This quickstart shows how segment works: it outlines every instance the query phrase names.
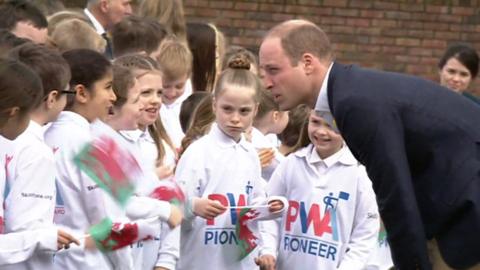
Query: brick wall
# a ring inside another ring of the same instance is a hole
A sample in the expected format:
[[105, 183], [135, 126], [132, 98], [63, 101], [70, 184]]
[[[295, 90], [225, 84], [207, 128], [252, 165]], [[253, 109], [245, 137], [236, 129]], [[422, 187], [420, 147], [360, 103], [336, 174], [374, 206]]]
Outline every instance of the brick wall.
[[[188, 20], [213, 22], [224, 32], [231, 44], [243, 45], [256, 51], [263, 35], [270, 27], [285, 20], [297, 18], [309, 19], [322, 27], [329, 35], [336, 48], [337, 59], [345, 63], [355, 63], [365, 66], [386, 70], [409, 73], [437, 81], [437, 61], [448, 45], [453, 42], [461, 41], [471, 43], [480, 53], [480, 0], [387, 0], [383, 1], [363, 0], [238, 0], [234, 1], [224, 0], [184, 0], [185, 12]], [[475, 94], [480, 95], [480, 78], [473, 87]]]

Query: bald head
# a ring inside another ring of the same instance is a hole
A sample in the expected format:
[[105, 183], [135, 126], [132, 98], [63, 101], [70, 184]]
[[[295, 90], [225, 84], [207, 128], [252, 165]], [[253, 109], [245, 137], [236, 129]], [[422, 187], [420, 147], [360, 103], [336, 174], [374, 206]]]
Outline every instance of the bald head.
[[270, 39], [278, 38], [281, 42], [281, 46], [290, 60], [292, 65], [296, 65], [301, 58], [303, 54], [308, 53], [312, 54], [321, 60], [329, 62], [333, 59], [333, 50], [329, 38], [322, 29], [310, 21], [297, 19], [299, 20], [289, 20], [275, 26], [268, 32], [262, 43]]

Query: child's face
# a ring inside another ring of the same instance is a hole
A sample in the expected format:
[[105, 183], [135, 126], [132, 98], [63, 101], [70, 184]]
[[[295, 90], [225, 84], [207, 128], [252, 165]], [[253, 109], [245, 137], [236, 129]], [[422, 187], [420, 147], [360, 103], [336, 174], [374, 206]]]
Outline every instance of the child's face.
[[213, 109], [216, 116], [216, 121], [220, 129], [231, 138], [238, 142], [240, 139], [243, 132], [252, 125], [253, 120], [257, 110], [258, 106], [254, 99], [255, 93], [254, 89], [231, 85], [227, 85], [225, 90], [214, 99], [213, 105]]
[[133, 130], [138, 128], [138, 122], [141, 117], [144, 104], [140, 99], [140, 89], [138, 81], [135, 78], [135, 82], [132, 88], [129, 89], [126, 102], [119, 108], [114, 108], [115, 114], [118, 120], [119, 126], [118, 125], [119, 130]]
[[116, 98], [115, 94], [112, 88], [112, 83], [113, 75], [110, 70], [103, 78], [95, 82], [92, 87], [91, 92], [92, 93], [89, 97], [90, 99], [87, 104], [88, 108], [89, 117], [88, 118], [89, 121], [93, 121], [98, 118], [104, 121], [108, 116], [110, 111]]
[[332, 155], [341, 149], [343, 143], [343, 139], [339, 134], [332, 130], [328, 124], [320, 117], [316, 115], [313, 110], [310, 115], [308, 126], [308, 135], [310, 140], [314, 146], [317, 152], [322, 159], [326, 158]]
[[156, 121], [159, 116], [159, 111], [162, 101], [162, 77], [159, 73], [149, 72], [138, 79], [140, 91], [140, 102], [144, 104], [143, 111], [142, 109], [140, 118], [138, 122], [139, 126], [144, 127], [152, 124]]
[[164, 81], [163, 84], [163, 88], [162, 101], [165, 105], [169, 105], [173, 103], [181, 96], [182, 96], [185, 91], [185, 87], [187, 79], [188, 79], [188, 75], [184, 75], [183, 77], [177, 80], [173, 81]]

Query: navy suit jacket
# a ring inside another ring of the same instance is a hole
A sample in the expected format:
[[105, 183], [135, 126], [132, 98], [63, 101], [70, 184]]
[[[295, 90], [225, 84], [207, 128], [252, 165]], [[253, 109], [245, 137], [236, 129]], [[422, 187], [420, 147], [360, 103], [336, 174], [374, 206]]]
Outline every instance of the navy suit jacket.
[[337, 125], [347, 144], [357, 159], [365, 165], [373, 184], [382, 218], [386, 227], [395, 265], [399, 269], [430, 269], [426, 244], [426, 239], [436, 239], [443, 258], [452, 267], [463, 268], [480, 262], [480, 106], [451, 91], [432, 82], [415, 77], [401, 74], [377, 71], [334, 63], [328, 81], [328, 95], [329, 105]]

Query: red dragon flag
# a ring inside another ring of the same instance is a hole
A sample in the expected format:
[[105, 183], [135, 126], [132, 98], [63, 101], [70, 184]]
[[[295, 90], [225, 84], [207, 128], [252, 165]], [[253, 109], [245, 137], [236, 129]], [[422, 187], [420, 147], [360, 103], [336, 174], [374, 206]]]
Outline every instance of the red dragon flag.
[[118, 144], [112, 137], [104, 135], [98, 137], [83, 147], [81, 151], [75, 156], [74, 163], [84, 172], [101, 188], [111, 195], [121, 206], [125, 206], [128, 200], [134, 191], [134, 178], [141, 174], [141, 170], [136, 160], [130, 152]]

